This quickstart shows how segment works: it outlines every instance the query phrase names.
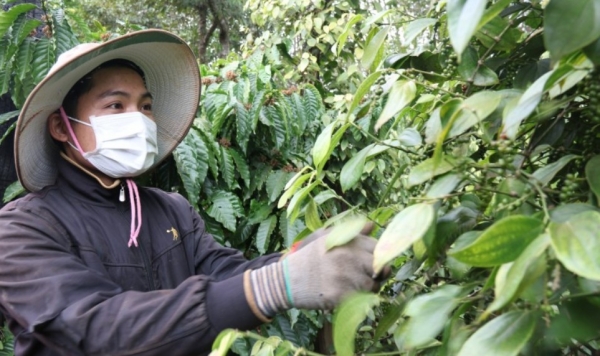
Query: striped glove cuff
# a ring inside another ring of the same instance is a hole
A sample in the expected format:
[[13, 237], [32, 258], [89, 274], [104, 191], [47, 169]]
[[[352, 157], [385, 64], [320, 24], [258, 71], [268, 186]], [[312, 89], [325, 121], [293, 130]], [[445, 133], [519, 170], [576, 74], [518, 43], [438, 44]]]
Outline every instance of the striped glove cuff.
[[266, 322], [278, 312], [292, 308], [288, 292], [286, 292], [286, 284], [284, 271], [286, 260], [280, 262], [271, 264], [255, 270], [245, 272], [244, 280], [245, 286], [246, 296], [251, 308], [260, 319]]

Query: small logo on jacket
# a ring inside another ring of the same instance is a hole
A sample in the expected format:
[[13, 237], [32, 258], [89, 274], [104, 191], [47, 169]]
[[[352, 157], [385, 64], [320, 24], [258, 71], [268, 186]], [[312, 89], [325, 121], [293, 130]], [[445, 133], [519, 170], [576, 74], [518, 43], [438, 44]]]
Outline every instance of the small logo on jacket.
[[165, 231], [168, 233], [172, 233], [173, 237], [173, 241], [177, 241], [179, 238], [179, 234], [177, 230], [173, 227], [170, 229]]

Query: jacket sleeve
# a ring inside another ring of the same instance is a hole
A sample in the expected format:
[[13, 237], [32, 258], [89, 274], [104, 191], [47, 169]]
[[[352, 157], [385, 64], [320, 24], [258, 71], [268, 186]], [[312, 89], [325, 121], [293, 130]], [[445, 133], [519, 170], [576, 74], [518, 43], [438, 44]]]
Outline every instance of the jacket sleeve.
[[206, 232], [204, 222], [197, 212], [190, 206], [193, 224], [192, 232], [195, 244], [195, 266], [197, 274], [202, 274], [209, 275], [217, 280], [221, 280], [241, 274], [247, 270], [255, 269], [278, 261], [281, 256], [280, 252], [263, 256], [248, 261], [239, 250], [225, 247], [219, 244], [210, 234]]
[[[124, 291], [107, 277], [89, 268], [73, 253], [65, 231], [50, 218], [50, 214], [20, 210], [13, 206], [0, 212], [0, 309], [23, 328], [25, 332], [61, 354], [72, 355], [165, 355], [177, 350], [177, 354], [202, 354], [208, 351], [217, 334], [225, 328], [250, 329], [260, 324], [260, 320], [252, 313], [244, 295], [242, 275], [236, 275], [216, 281], [206, 276], [191, 276], [174, 289], [145, 292]], [[215, 270], [220, 270], [222, 264], [216, 263]]]

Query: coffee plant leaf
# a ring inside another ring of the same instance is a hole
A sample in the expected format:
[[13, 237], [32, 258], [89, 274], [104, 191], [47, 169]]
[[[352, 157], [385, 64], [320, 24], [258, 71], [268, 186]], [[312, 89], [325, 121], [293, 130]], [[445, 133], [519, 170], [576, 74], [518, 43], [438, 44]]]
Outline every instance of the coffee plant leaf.
[[447, 253], [462, 262], [477, 267], [491, 267], [514, 261], [534, 239], [538, 237], [542, 231], [543, 225], [540, 220], [530, 217], [519, 215], [515, 215], [501, 219], [485, 230], [477, 239], [467, 246], [460, 248], [453, 248]]
[[557, 257], [567, 269], [576, 274], [592, 280], [600, 280], [600, 251], [600, 241], [598, 238], [598, 231], [600, 231], [600, 213], [596, 211], [586, 211], [571, 217], [571, 218], [562, 223], [551, 222], [549, 228], [553, 248]]
[[549, 51], [552, 58], [557, 60], [571, 53], [588, 45], [600, 37], [600, 3], [594, 0], [553, 0], [548, 3], [544, 10], [544, 20], [545, 26], [544, 37], [544, 44]]
[[530, 339], [533, 334], [536, 324], [535, 312], [516, 310], [504, 314], [492, 320], [476, 331], [465, 343], [458, 354], [458, 356], [478, 356], [488, 354], [492, 349], [495, 356], [516, 356]]
[[470, 40], [474, 34], [484, 13], [487, 2], [487, 0], [449, 0], [447, 5], [448, 17], [448, 31], [450, 36], [450, 40], [456, 53], [460, 56], [468, 45]]
[[380, 304], [380, 298], [378, 295], [366, 293], [358, 293], [349, 297], [341, 303], [339, 307], [335, 310], [333, 317], [333, 343], [338, 356], [354, 356], [356, 331], [359, 325], [371, 311], [376, 306]]
[[415, 242], [419, 240], [424, 236], [435, 219], [435, 209], [431, 204], [421, 203], [407, 207], [395, 216], [382, 235], [374, 250], [374, 258], [373, 267], [375, 274], [382, 270], [384, 266], [409, 248]]
[[326, 239], [326, 249], [328, 250], [337, 246], [343, 245], [353, 240], [356, 236], [360, 234], [361, 230], [365, 227], [367, 220], [364, 216], [360, 215], [353, 215], [346, 218], [334, 226], [329, 233]]

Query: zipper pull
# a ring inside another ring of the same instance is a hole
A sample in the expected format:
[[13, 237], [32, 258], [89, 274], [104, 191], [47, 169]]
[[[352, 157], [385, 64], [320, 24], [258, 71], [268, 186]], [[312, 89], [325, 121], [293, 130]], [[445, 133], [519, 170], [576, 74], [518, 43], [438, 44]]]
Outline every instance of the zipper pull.
[[120, 202], [124, 202], [125, 200], [125, 195], [124, 186], [122, 183], [119, 195], [119, 200]]

